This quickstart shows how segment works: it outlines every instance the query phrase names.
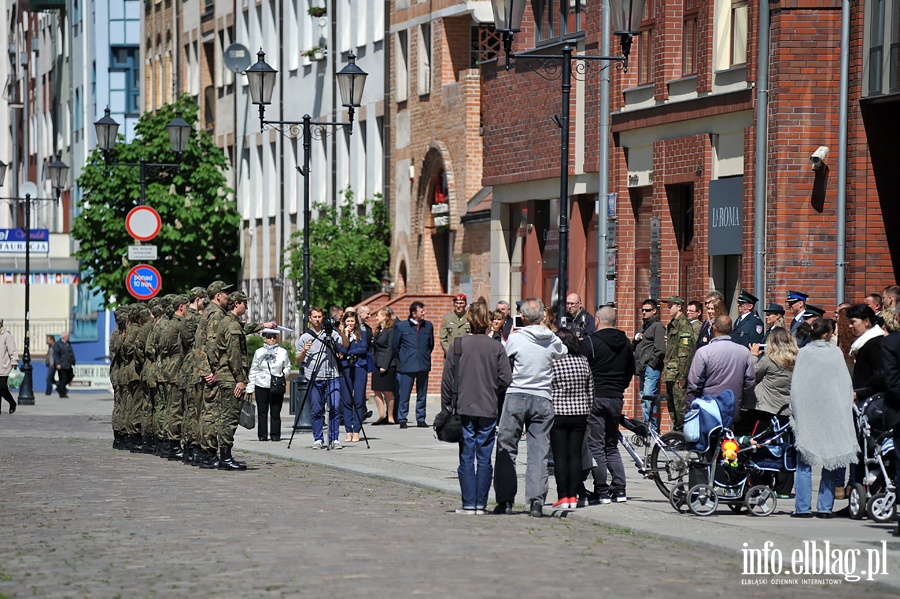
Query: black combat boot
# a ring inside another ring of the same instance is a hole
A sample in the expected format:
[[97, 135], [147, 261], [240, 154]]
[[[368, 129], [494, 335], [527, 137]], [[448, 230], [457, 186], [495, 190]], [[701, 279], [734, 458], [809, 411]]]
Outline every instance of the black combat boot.
[[191, 454], [190, 459], [188, 463], [192, 466], [199, 466], [203, 460], [203, 453], [201, 449], [197, 445], [193, 445]]
[[201, 450], [201, 460], [198, 467], [205, 469], [214, 469], [218, 468], [219, 464], [218, 457], [216, 450]]
[[168, 460], [173, 461], [182, 461], [184, 456], [184, 451], [179, 440], [170, 440], [170, 449], [168, 455]]
[[141, 453], [143, 449], [142, 444], [142, 437], [138, 434], [134, 434], [129, 436], [129, 450], [133, 453]]
[[142, 440], [142, 453], [147, 454], [152, 454], [155, 450], [155, 446], [154, 441], [152, 436], [145, 434]]
[[192, 445], [186, 444], [182, 453], [182, 463], [188, 466], [191, 462], [192, 456], [192, 449], [193, 451]]
[[112, 445], [113, 449], [121, 449], [120, 442], [120, 435], [118, 432], [114, 431], [114, 440]]
[[231, 447], [223, 445], [220, 449], [220, 453], [218, 469], [222, 470], [234, 471], [247, 470], [247, 465], [241, 465], [234, 461], [231, 455]]

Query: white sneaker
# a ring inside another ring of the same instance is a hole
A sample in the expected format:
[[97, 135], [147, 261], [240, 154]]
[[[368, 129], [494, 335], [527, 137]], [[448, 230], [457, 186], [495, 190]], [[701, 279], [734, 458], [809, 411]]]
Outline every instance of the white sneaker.
[[477, 510], [473, 509], [457, 509], [455, 510], [456, 514], [471, 515], [475, 515], [477, 514]]
[[324, 448], [324, 446], [323, 441], [319, 440], [316, 440], [311, 448], [315, 450], [320, 450]]
[[607, 496], [604, 496], [599, 499], [600, 504], [610, 504], [612, 500]]
[[331, 445], [331, 449], [334, 450], [339, 450], [343, 448], [340, 442], [338, 441], [333, 441]]
[[627, 502], [627, 496], [623, 494], [624, 495], [619, 495], [614, 498], [615, 503], [623, 503]]

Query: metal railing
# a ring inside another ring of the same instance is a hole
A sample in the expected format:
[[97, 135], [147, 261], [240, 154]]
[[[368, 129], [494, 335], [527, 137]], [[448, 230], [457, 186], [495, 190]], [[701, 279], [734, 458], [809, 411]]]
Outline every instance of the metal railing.
[[[30, 319], [31, 349], [32, 356], [45, 356], [47, 351], [46, 336], [51, 334], [57, 337], [63, 333], [69, 331], [71, 325], [67, 319], [35, 319]], [[4, 327], [13, 335], [20, 358], [24, 347], [24, 335], [25, 330], [24, 319], [8, 319], [4, 320]]]

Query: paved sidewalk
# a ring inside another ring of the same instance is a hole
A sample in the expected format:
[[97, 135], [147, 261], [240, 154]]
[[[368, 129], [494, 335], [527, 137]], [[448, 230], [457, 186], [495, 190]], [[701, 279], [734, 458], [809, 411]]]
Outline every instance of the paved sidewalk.
[[[576, 520], [583, 520], [630, 531], [636, 535], [651, 534], [715, 548], [740, 567], [744, 549], [763, 549], [767, 542], [789, 562], [792, 552], [808, 548], [813, 540], [820, 549], [826, 542], [846, 556], [850, 550], [859, 550], [859, 561], [863, 563], [871, 551], [884, 551], [887, 558], [886, 574], [875, 579], [900, 589], [900, 541], [889, 533], [896, 525], [880, 525], [867, 521], [853, 521], [848, 519], [806, 520], [791, 519], [787, 516], [793, 509], [793, 500], [779, 500], [776, 512], [768, 517], [759, 518], [733, 513], [722, 504], [714, 515], [703, 518], [675, 512], [653, 482], [641, 479], [627, 454], [623, 451], [628, 479], [628, 502], [591, 507], [554, 514]], [[457, 446], [436, 441], [431, 429], [400, 429], [394, 426], [368, 426], [369, 448], [365, 442], [346, 444], [341, 451], [311, 450], [311, 433], [297, 431], [290, 449], [288, 443], [292, 418], [285, 413], [281, 443], [258, 442], [255, 430], [238, 429], [235, 450], [250, 463], [265, 461], [265, 454], [342, 469], [373, 477], [446, 492], [458, 497]], [[74, 413], [108, 420], [112, 402], [107, 394], [73, 392], [68, 400], [38, 397], [36, 406], [22, 408], [13, 418]], [[521, 445], [519, 499], [523, 497], [525, 442]], [[552, 476], [545, 514], [553, 514], [549, 504], [556, 499]], [[429, 422], [437, 410], [437, 402], [428, 402]], [[7, 418], [5, 411], [0, 421], [0, 433]], [[847, 502], [837, 502], [836, 509], [845, 506]]]

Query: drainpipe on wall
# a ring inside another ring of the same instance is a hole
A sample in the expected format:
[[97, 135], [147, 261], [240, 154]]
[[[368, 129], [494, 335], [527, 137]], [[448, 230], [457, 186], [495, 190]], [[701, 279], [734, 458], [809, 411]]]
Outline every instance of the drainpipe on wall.
[[836, 263], [836, 282], [835, 295], [837, 304], [845, 302], [846, 252], [846, 208], [847, 166], [847, 142], [849, 90], [849, 57], [851, 5], [849, 0], [842, 0], [840, 70], [840, 98], [838, 144], [839, 148], [838, 167], [837, 214]]
[[[601, 73], [599, 118], [600, 116], [599, 147], [600, 154], [598, 175], [599, 179], [597, 208], [598, 228], [598, 238], [596, 251], [597, 259], [596, 298], [596, 309], [615, 298], [607, 298], [607, 243], [608, 233], [607, 198], [609, 191], [609, 164], [610, 96], [610, 70], [611, 64], [606, 60]], [[603, 0], [602, 5], [601, 44], [601, 55], [608, 56], [610, 51], [611, 25], [609, 0]]]
[[770, 30], [770, 15], [769, 0], [761, 0], [759, 20], [757, 74], [757, 95], [754, 198], [754, 293], [759, 300], [757, 305], [766, 306], [765, 293], [766, 289], [765, 270], [767, 186], [767, 157], [768, 141], [767, 124], [769, 88]]

